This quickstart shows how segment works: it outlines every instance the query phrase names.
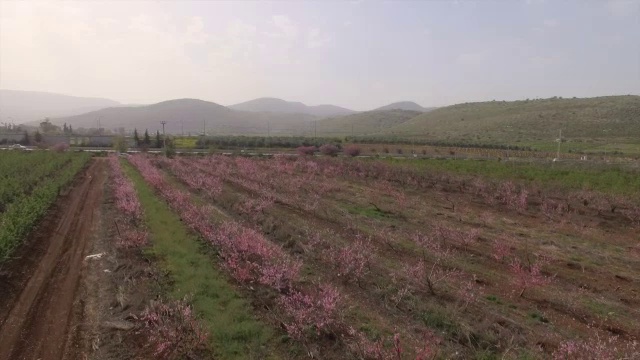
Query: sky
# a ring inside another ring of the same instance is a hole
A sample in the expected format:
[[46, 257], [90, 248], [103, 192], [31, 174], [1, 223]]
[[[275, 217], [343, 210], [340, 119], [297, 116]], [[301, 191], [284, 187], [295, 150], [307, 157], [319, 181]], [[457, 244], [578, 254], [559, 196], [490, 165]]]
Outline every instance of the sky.
[[140, 2], [119, 0], [108, 2], [91, 1], [79, 2], [0, 1], [0, 85], [1, 89], [44, 91], [80, 96], [103, 97], [130, 104], [145, 104], [178, 98], [196, 98], [229, 105], [260, 97], [276, 97], [309, 105], [332, 104], [363, 111], [397, 101], [415, 101], [423, 106], [441, 106], [463, 102], [535, 98], [640, 94], [640, 0], [624, 1], [413, 1], [231, 2], [209, 1], [164, 1]]

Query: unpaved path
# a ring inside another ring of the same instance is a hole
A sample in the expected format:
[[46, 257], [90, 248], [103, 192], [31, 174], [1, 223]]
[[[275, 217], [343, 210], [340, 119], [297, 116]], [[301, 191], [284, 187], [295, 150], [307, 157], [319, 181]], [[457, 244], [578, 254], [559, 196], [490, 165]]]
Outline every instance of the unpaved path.
[[102, 201], [104, 185], [107, 177], [107, 165], [105, 159], [93, 159], [86, 170], [81, 174], [68, 194], [61, 197], [17, 255], [0, 273], [0, 359], [52, 359], [75, 358], [78, 354], [73, 342], [74, 315], [79, 305], [76, 301], [76, 295], [84, 269], [85, 256], [96, 218], [95, 213]]

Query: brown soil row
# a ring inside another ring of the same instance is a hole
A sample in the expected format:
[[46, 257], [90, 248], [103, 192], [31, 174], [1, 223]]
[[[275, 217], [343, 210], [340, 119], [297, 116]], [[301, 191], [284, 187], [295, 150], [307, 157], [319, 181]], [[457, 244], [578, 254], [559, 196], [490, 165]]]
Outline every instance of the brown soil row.
[[0, 271], [0, 349], [0, 359], [52, 359], [77, 358], [80, 350], [75, 340], [78, 318], [77, 314], [82, 313], [82, 304], [77, 301], [77, 293], [85, 268], [87, 250], [96, 223], [99, 217], [95, 214], [103, 199], [103, 190], [107, 175], [105, 161], [98, 159], [91, 162], [89, 167], [80, 175], [69, 193], [60, 197], [41, 223], [29, 237], [14, 259], [5, 264]]

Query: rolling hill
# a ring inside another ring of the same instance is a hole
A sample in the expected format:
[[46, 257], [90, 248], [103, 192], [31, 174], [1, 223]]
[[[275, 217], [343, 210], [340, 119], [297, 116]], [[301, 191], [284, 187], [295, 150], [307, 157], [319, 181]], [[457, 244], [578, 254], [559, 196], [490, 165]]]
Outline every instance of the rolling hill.
[[553, 143], [562, 129], [564, 139], [579, 142], [597, 141], [601, 139], [616, 139], [620, 141], [640, 142], [640, 96], [627, 95], [590, 98], [580, 98], [566, 99], [558, 98], [516, 101], [497, 101], [460, 104], [436, 109], [418, 116], [383, 132], [387, 135], [393, 136], [473, 143], [527, 144], [546, 143]]
[[328, 136], [361, 135], [370, 135], [379, 133], [384, 130], [400, 125], [423, 113], [416, 111], [393, 109], [395, 110], [370, 111], [353, 114], [345, 116], [326, 119], [317, 121], [316, 126], [317, 135]]
[[79, 97], [43, 92], [30, 91], [0, 90], [0, 122], [7, 122], [12, 121], [17, 124], [42, 120], [46, 117], [56, 117], [80, 114], [107, 107], [121, 106], [121, 104], [112, 100], [100, 98]]
[[100, 119], [101, 127], [108, 129], [124, 128], [128, 130], [135, 128], [139, 130], [148, 129], [153, 132], [162, 129], [161, 120], [166, 122], [165, 129], [167, 133], [201, 133], [206, 126], [207, 133], [218, 134], [236, 134], [251, 135], [266, 134], [271, 130], [271, 134], [278, 134], [295, 135], [308, 128], [307, 121], [317, 119], [311, 115], [237, 111], [215, 103], [194, 99], [177, 99], [144, 106], [128, 106], [108, 108], [79, 115], [51, 119], [53, 123], [60, 125], [64, 123], [72, 125], [74, 129], [87, 128], [96, 128], [97, 120]]
[[398, 102], [393, 103], [374, 109], [374, 111], [387, 110], [408, 110], [412, 111], [425, 112], [432, 110], [436, 108], [425, 108], [414, 102], [408, 101], [404, 101]]
[[356, 111], [333, 105], [328, 105], [308, 106], [300, 102], [292, 102], [274, 98], [260, 98], [229, 106], [229, 108], [236, 110], [255, 112], [293, 113], [307, 114], [319, 117], [326, 117], [346, 115], [354, 113]]

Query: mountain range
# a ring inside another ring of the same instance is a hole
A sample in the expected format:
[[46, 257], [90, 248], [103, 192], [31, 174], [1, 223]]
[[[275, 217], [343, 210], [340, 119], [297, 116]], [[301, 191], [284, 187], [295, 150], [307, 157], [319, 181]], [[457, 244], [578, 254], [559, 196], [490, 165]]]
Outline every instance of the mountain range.
[[[165, 131], [172, 133], [202, 133], [209, 126], [209, 132], [224, 134], [272, 134], [292, 135], [317, 133], [319, 125], [322, 133], [342, 133], [344, 127], [362, 129], [369, 127], [361, 122], [372, 114], [367, 113], [379, 112], [372, 117], [376, 122], [376, 131], [386, 127], [390, 124], [397, 124], [400, 117], [405, 121], [409, 113], [399, 116], [397, 110], [423, 111], [430, 110], [412, 102], [402, 102], [391, 104], [369, 112], [359, 112], [342, 107], [328, 104], [312, 106], [301, 103], [266, 97], [228, 106], [224, 106], [211, 102], [195, 99], [176, 99], [148, 105], [125, 105], [113, 100], [70, 96], [52, 93], [8, 90], [0, 90], [0, 122], [12, 122], [36, 126], [45, 118], [50, 118], [53, 123], [59, 125], [66, 123], [77, 129], [83, 128], [130, 129], [135, 128], [155, 131], [161, 129], [161, 122], [166, 122]], [[393, 109], [388, 119], [381, 122], [375, 119], [384, 118], [384, 113]], [[337, 119], [347, 116], [343, 124]], [[316, 123], [312, 128], [311, 121]]]
[[179, 134], [200, 133], [205, 132], [215, 134], [238, 134], [253, 135], [270, 133], [273, 128], [273, 134], [279, 134], [285, 131], [289, 134], [301, 131], [301, 124], [305, 124], [312, 120], [317, 120], [314, 116], [307, 114], [239, 111], [211, 102], [195, 99], [177, 99], [144, 106], [124, 106], [108, 108], [72, 116], [52, 119], [53, 123], [59, 125], [63, 123], [71, 124], [75, 129], [86, 128], [96, 128], [98, 119], [102, 128], [111, 129], [123, 128], [131, 131], [134, 127], [139, 130], [162, 131], [162, 122], [165, 122], [165, 132]]
[[427, 112], [435, 109], [435, 107], [427, 108], [423, 107], [418, 104], [414, 102], [407, 101], [398, 102], [392, 103], [388, 105], [380, 107], [373, 111], [392, 110], [405, 110], [423, 112]]
[[354, 114], [356, 111], [333, 105], [326, 105], [308, 106], [300, 102], [292, 102], [274, 98], [268, 98], [260, 98], [237, 104], [228, 106], [230, 109], [254, 112], [270, 112], [307, 114], [319, 117], [327, 117]]
[[79, 114], [109, 107], [122, 106], [119, 102], [107, 99], [100, 98], [80, 97], [44, 92], [10, 90], [0, 89], [0, 122], [13, 122], [17, 124], [44, 119], [46, 117], [60, 117]]
[[[171, 108], [174, 116], [178, 115], [175, 111], [183, 111], [180, 115], [184, 126], [185, 120], [189, 124], [193, 123], [192, 114], [199, 114], [202, 118], [204, 103], [209, 104], [206, 111], [214, 111], [210, 116], [221, 117], [222, 121], [231, 120], [238, 122], [237, 126], [256, 126], [252, 121], [262, 121], [259, 126], [268, 128], [270, 122], [279, 125], [288, 124], [297, 115], [298, 120], [304, 121], [351, 115], [360, 112], [339, 106], [327, 104], [312, 106], [301, 103], [266, 97], [224, 107], [225, 109], [242, 112], [234, 115], [223, 111], [223, 105], [194, 99], [176, 99], [149, 105], [125, 105], [113, 100], [98, 98], [79, 97], [43, 92], [7, 90], [0, 90], [0, 122], [29, 123], [36, 125], [45, 118], [52, 118], [54, 123], [67, 122], [77, 127], [97, 127], [98, 118], [102, 117], [100, 125], [106, 128], [131, 127], [132, 122], [123, 122], [114, 118], [114, 114], [130, 114], [139, 121], [145, 119], [145, 114], [153, 114], [159, 109]], [[406, 101], [387, 105], [372, 111], [383, 111], [395, 109], [417, 111], [428, 111], [432, 108], [424, 108], [413, 102]], [[195, 106], [192, 110], [188, 106]], [[114, 108], [123, 108], [115, 111]]]
[[[407, 138], [462, 143], [509, 144], [526, 146], [544, 143], [551, 148], [562, 129], [564, 136], [585, 144], [608, 143], [614, 139], [621, 143], [636, 143], [640, 135], [640, 96], [631, 95], [588, 98], [558, 98], [512, 101], [494, 101], [458, 104], [439, 108], [426, 108], [409, 101], [390, 104], [370, 111], [359, 112], [332, 105], [308, 106], [298, 102], [291, 102], [273, 98], [262, 98], [229, 106], [196, 99], [176, 99], [149, 105], [125, 105], [106, 99], [71, 97], [55, 94], [1, 90], [0, 95], [0, 122], [13, 121], [17, 124], [21, 122], [21, 116], [30, 116], [35, 126], [47, 115], [55, 125], [70, 124], [74, 129], [102, 127], [107, 129], [163, 131], [161, 122], [166, 122], [165, 129], [168, 134], [195, 134], [240, 135], [317, 136], [371, 136]], [[75, 111], [74, 115], [64, 116]]]

